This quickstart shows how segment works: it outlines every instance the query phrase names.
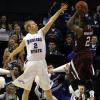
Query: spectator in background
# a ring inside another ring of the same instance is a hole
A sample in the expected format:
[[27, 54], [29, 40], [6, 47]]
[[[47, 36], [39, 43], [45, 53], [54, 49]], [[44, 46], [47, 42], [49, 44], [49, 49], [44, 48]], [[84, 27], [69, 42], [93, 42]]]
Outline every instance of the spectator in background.
[[[8, 43], [8, 47], [5, 49], [3, 57], [3, 68], [8, 69], [7, 65], [8, 67], [8, 63], [6, 63], [6, 61], [9, 55], [12, 51], [18, 47], [18, 44], [15, 42], [17, 41], [12, 38], [10, 38]], [[11, 60], [13, 61], [14, 60], [18, 60], [18, 63], [19, 61], [22, 66], [23, 64], [23, 60], [19, 59], [21, 58], [19, 55], [15, 57]]]
[[15, 40], [16, 44], [18, 39], [17, 35], [13, 35], [9, 37], [9, 41], [11, 39]]
[[21, 64], [14, 60], [15, 61], [11, 61], [8, 65], [8, 69], [12, 71], [11, 72], [12, 80], [14, 80], [22, 74], [23, 70]]
[[3, 92], [5, 93], [0, 95], [0, 100], [19, 100], [18, 96], [16, 94], [16, 90], [15, 86], [11, 83], [10, 83], [6, 85], [6, 92]]
[[7, 68], [6, 64], [7, 65], [5, 62], [7, 59], [9, 55], [14, 49], [17, 45], [18, 47], [18, 45], [14, 39], [10, 39], [8, 43], [8, 47], [6, 49], [5, 47], [3, 58], [3, 68], [4, 68], [8, 69]]
[[[67, 100], [66, 97], [65, 90], [64, 89], [65, 75], [66, 74], [59, 72], [61, 73], [57, 72], [59, 73], [52, 73], [50, 78], [53, 82], [52, 87], [51, 87], [53, 95], [58, 99], [56, 100]], [[57, 66], [54, 66], [51, 64], [48, 65], [48, 70], [50, 70], [56, 67]], [[56, 59], [55, 58], [55, 60], [56, 60]], [[59, 63], [59, 62], [58, 61], [58, 63]]]
[[55, 39], [57, 44], [61, 44], [64, 40], [61, 32], [58, 28], [55, 27], [55, 24], [53, 24], [46, 36], [46, 40], [48, 44], [48, 40], [49, 41], [53, 39]]
[[93, 17], [94, 17], [93, 25], [92, 26], [94, 30], [94, 32], [97, 36], [98, 37], [98, 41], [100, 41], [100, 6], [99, 4], [96, 8], [96, 12]]
[[[24, 50], [20, 53], [19, 54], [19, 58], [20, 58], [22, 63], [24, 63], [25, 57], [25, 50]], [[16, 34], [9, 37], [9, 39], [11, 39], [15, 40], [16, 44], [17, 42], [19, 46], [18, 38]]]
[[12, 35], [16, 35], [17, 37], [17, 42], [18, 44], [22, 41], [23, 35], [21, 32], [21, 27], [19, 25], [15, 25], [14, 28], [14, 32], [10, 34], [10, 38]]
[[[48, 45], [47, 53], [46, 58], [48, 65], [48, 71], [54, 68], [54, 69], [59, 68], [56, 66], [59, 66], [65, 63], [65, 56], [58, 51], [60, 50], [58, 50], [56, 42], [53, 40], [51, 40]], [[66, 93], [65, 92], [67, 91], [65, 85], [65, 73], [61, 73], [64, 71], [57, 71], [57, 73], [55, 73], [51, 74], [50, 80], [51, 79], [52, 80], [54, 84], [52, 86], [53, 95], [58, 99], [56, 100], [66, 100]]]
[[46, 58], [47, 64], [51, 64], [56, 67], [57, 66], [59, 66], [65, 63], [65, 59], [66, 60], [64, 55], [59, 51], [58, 46], [55, 39], [51, 39], [53, 40], [50, 40], [47, 46]]
[[[15, 50], [15, 48], [19, 45], [15, 43], [14, 43], [12, 47], [11, 45], [11, 49], [12, 51], [11, 52], [7, 51], [5, 51], [4, 56], [4, 60], [5, 58], [3, 68], [11, 71], [12, 72], [12, 68], [13, 69], [11, 65], [11, 63], [16, 63], [21, 66], [21, 70], [23, 70], [23, 66], [22, 68], [23, 63], [21, 61], [19, 57], [19, 55], [14, 56], [9, 62], [6, 62], [7, 59], [10, 53], [14, 50]], [[11, 72], [9, 75], [8, 73], [5, 77], [6, 81], [6, 83], [11, 82], [13, 77], [12, 78], [12, 74]], [[15, 66], [14, 64], [13, 67]], [[6, 50], [7, 50], [7, 49], [6, 48]]]
[[66, 62], [70, 62], [71, 60], [74, 56], [73, 47], [72, 48], [73, 38], [72, 33], [68, 33], [70, 34], [67, 34], [66, 39], [64, 43], [65, 44], [59, 45], [59, 49], [61, 53], [65, 55], [66, 59]]
[[2, 15], [0, 21], [0, 32], [5, 32], [7, 29], [7, 17], [4, 15]]
[[69, 100], [88, 100], [86, 99], [91, 100], [95, 100], [94, 95], [94, 91], [90, 91], [88, 90], [85, 82], [81, 82], [84, 80], [80, 80], [78, 84], [78, 89], [77, 89], [74, 91], [72, 86], [70, 84], [69, 89], [69, 90], [72, 95], [71, 94], [71, 99]]
[[95, 73], [97, 69], [96, 68], [95, 64], [96, 60], [96, 51], [98, 44], [98, 39], [96, 35], [93, 35], [91, 38], [90, 45], [90, 49], [92, 53], [93, 57], [93, 60], [94, 72]]
[[8, 30], [7, 30], [9, 34], [12, 34], [14, 32], [13, 28], [13, 24], [12, 23], [8, 23]]
[[[68, 13], [66, 13], [70, 10], [68, 8], [68, 10], [61, 14], [57, 21], [56, 20], [55, 27], [61, 31], [63, 39], [65, 40], [66, 34], [67, 36], [68, 28], [66, 28], [66, 23], [69, 18], [71, 15]], [[52, 6], [50, 10], [50, 15], [53, 15], [55, 13], [56, 9], [58, 9], [59, 6], [64, 6], [62, 5], [66, 4], [67, 1], [61, 0], [56, 1], [58, 0], [55, 0], [55, 1]]]
[[[7, 64], [7, 69], [8, 69], [5, 73], [8, 73], [8, 74], [4, 76], [5, 78], [6, 84], [7, 84], [12, 81], [16, 79], [18, 76], [22, 74], [23, 70], [22, 66], [19, 61], [15, 60], [13, 60]], [[20, 99], [21, 100], [21, 96], [22, 96], [23, 89], [17, 88], [16, 91], [16, 93], [19, 98], [18, 100]], [[6, 95], [6, 93], [0, 95], [0, 100], [8, 100], [10, 99], [6, 99], [8, 98], [8, 92]], [[5, 99], [3, 98], [7, 95], [7, 98]], [[9, 73], [7, 72], [8, 71], [9, 71]], [[10, 89], [9, 91], [11, 91]], [[16, 100], [15, 98], [14, 100]], [[6, 92], [7, 92], [7, 91], [6, 90]], [[4, 99], [1, 99], [2, 98]]]
[[57, 45], [55, 41], [51, 40], [48, 45], [47, 54], [48, 55], [62, 55], [58, 50]]
[[96, 35], [94, 35], [91, 37], [90, 48], [90, 49], [93, 55], [93, 57], [95, 57], [97, 45], [98, 39]]
[[100, 26], [100, 5], [98, 5], [96, 9], [96, 13], [95, 14], [96, 20]]
[[98, 42], [98, 45], [96, 47], [96, 52], [94, 60], [94, 63], [96, 74], [97, 77], [100, 77], [100, 42]]
[[[23, 69], [21, 64], [20, 66], [20, 63], [15, 60], [9, 63], [9, 69], [11, 72], [11, 76], [13, 81], [23, 73]], [[23, 91], [23, 89], [17, 87], [16, 89], [16, 93], [20, 100], [21, 100], [22, 95]]]
[[95, 93], [95, 100], [100, 100], [100, 89], [98, 88], [100, 85], [100, 42], [98, 40], [98, 44], [96, 48], [96, 52], [94, 60], [95, 74], [94, 81], [93, 79]]

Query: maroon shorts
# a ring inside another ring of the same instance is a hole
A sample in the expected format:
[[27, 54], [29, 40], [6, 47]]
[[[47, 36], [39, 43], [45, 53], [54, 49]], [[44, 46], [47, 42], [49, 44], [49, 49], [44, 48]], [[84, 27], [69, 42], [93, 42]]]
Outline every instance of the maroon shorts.
[[78, 79], [76, 78], [81, 79], [91, 79], [93, 75], [93, 68], [92, 64], [93, 60], [92, 55], [90, 52], [79, 52], [77, 53], [76, 54], [76, 55], [72, 61], [70, 71], [69, 78], [72, 79], [76, 79], [74, 78]]

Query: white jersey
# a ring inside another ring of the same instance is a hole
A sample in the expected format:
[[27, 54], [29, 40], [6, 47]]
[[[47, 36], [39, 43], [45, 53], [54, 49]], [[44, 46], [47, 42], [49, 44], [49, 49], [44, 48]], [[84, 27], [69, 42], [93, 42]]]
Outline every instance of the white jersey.
[[45, 37], [44, 38], [41, 28], [37, 33], [33, 34], [28, 33], [24, 38], [25, 42], [26, 42], [27, 54], [27, 60], [29, 60], [34, 61], [32, 60], [36, 61], [45, 59], [46, 50]]

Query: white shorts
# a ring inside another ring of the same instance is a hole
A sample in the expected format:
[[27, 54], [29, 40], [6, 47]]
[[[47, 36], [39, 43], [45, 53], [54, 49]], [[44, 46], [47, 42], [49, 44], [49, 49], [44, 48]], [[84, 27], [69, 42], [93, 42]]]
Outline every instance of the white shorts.
[[37, 74], [38, 78], [39, 76], [40, 82], [40, 87], [44, 90], [49, 90], [50, 88], [50, 80], [48, 74], [46, 61], [44, 60], [40, 60], [42, 61], [27, 61], [26, 65], [25, 63], [24, 65], [24, 69], [25, 67], [24, 73], [15, 80], [13, 82], [14, 85], [18, 87], [23, 88], [27, 90], [31, 90], [32, 84]]

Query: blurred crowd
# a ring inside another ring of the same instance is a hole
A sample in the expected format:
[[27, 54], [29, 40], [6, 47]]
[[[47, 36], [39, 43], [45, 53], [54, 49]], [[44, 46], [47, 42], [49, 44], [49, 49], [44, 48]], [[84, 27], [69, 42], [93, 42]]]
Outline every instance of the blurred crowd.
[[[26, 58], [26, 50], [24, 50], [19, 54], [12, 59], [11, 60], [9, 63], [6, 63], [6, 61], [10, 53], [15, 49], [16, 49], [22, 40], [26, 33], [23, 27], [24, 23], [24, 21], [16, 22], [18, 21], [10, 22], [6, 15], [2, 15], [1, 17], [0, 15], [0, 33], [4, 34], [8, 34], [9, 38], [8, 41], [4, 42], [5, 41], [0, 41], [0, 49], [1, 47], [0, 54], [1, 55], [0, 62], [0, 68], [6, 69], [10, 71], [10, 73], [4, 74], [5, 73], [0, 73], [0, 96], [0, 100], [21, 100], [21, 96], [23, 91], [23, 89], [15, 87], [11, 82], [17, 78], [17, 77], [23, 73], [23, 65]], [[93, 77], [91, 77], [91, 80], [87, 80], [87, 82], [83, 82], [77, 83], [76, 79], [74, 82], [75, 83], [72, 88], [72, 86], [69, 85], [74, 83], [68, 79], [66, 73], [56, 73], [51, 76], [51, 80], [52, 80], [54, 85], [52, 87], [53, 95], [57, 98], [59, 98], [57, 100], [70, 100], [70, 96], [72, 100], [73, 100], [73, 90], [78, 96], [78, 91], [81, 91], [81, 87], [82, 88], [85, 95], [89, 91], [91, 95], [91, 91], [88, 90], [91, 88], [90, 86], [89, 88], [89, 84], [92, 84], [92, 88], [94, 90], [95, 100], [100, 100], [100, 89], [98, 88], [100, 83], [100, 6], [99, 4], [96, 8], [95, 12], [93, 12], [90, 10], [85, 16], [88, 22], [88, 28], [92, 28], [94, 33], [90, 41], [90, 49], [93, 55], [93, 59], [94, 73], [95, 73]], [[46, 60], [49, 68], [50, 67], [55, 67], [55, 68], [64, 64], [67, 62], [70, 62], [71, 60], [74, 56], [73, 46], [72, 46], [74, 38], [74, 33], [72, 32], [68, 29], [66, 24], [69, 19], [73, 14], [75, 11], [75, 10], [74, 6], [71, 6], [66, 12], [62, 13], [55, 23], [56, 24], [53, 24], [51, 28], [47, 34], [45, 38], [46, 38], [47, 51], [46, 54]], [[46, 24], [50, 17], [51, 16], [56, 12], [60, 4], [61, 3], [54, 2], [48, 12], [48, 16], [44, 16], [44, 17], [41, 22], [43, 23], [38, 23], [40, 28]], [[45, 100], [42, 98], [42, 94], [38, 99], [38, 97], [34, 91], [34, 89], [36, 85], [36, 83], [33, 83], [33, 86], [32, 91], [30, 95], [30, 100], [39, 100]], [[90, 95], [88, 93], [87, 97], [88, 99]], [[77, 18], [75, 21], [76, 25], [77, 23]], [[3, 79], [3, 83], [1, 82]], [[1, 85], [4, 84], [4, 86]], [[40, 91], [42, 91], [41, 88]], [[58, 92], [55, 91], [59, 90], [58, 91]], [[86, 99], [81, 99], [84, 100]], [[63, 98], [64, 95], [64, 99]]]

